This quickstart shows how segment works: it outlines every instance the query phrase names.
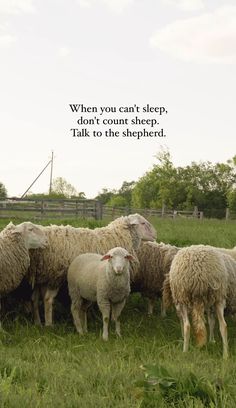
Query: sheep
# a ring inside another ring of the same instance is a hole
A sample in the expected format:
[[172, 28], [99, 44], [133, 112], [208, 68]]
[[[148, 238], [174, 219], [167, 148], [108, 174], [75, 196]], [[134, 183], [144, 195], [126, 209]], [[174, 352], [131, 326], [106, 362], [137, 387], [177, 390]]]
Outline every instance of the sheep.
[[[223, 342], [223, 357], [228, 358], [227, 325], [224, 318], [224, 310], [226, 303], [229, 280], [229, 264], [232, 266], [235, 261], [231, 257], [224, 254], [212, 247], [201, 245], [193, 245], [186, 248], [182, 248], [176, 255], [173, 260], [168, 277], [171, 293], [176, 310], [181, 322], [184, 339], [184, 344], [183, 351], [188, 352], [190, 332], [190, 324], [187, 312], [191, 311], [192, 315], [192, 321], [196, 336], [197, 344], [202, 347], [206, 342], [206, 329], [204, 319], [204, 310], [208, 311], [210, 330], [212, 334], [212, 323], [210, 310], [215, 309], [219, 323], [220, 331]], [[164, 288], [164, 297], [167, 296], [165, 292], [169, 286], [165, 281]]]
[[47, 243], [46, 237], [41, 226], [36, 225], [29, 222], [24, 222], [16, 226], [12, 223], [8, 224], [0, 233], [0, 297], [3, 297], [17, 288], [24, 277], [27, 273], [30, 263], [29, 248], [44, 248]]
[[156, 232], [152, 225], [143, 217], [138, 214], [130, 214], [130, 215], [118, 218], [105, 227], [97, 228], [94, 231], [87, 228], [76, 228], [69, 226], [52, 226], [44, 227], [48, 240], [48, 247], [43, 250], [37, 250], [31, 251], [31, 262], [29, 272], [29, 278], [32, 284], [35, 288], [32, 298], [33, 302], [34, 320], [36, 324], [41, 324], [38, 305], [40, 291], [44, 300], [44, 307], [45, 325], [48, 326], [52, 324], [52, 308], [53, 300], [57, 294], [59, 289], [66, 280], [67, 271], [70, 264], [76, 256], [87, 252], [98, 253], [105, 253], [114, 246], [121, 246], [125, 248], [134, 256], [134, 260], [131, 266], [131, 278], [133, 278], [137, 270], [138, 262], [135, 252], [138, 248], [142, 240], [148, 240], [153, 241], [156, 237]]
[[235, 260], [236, 260], [236, 247], [235, 247], [231, 249], [219, 247], [214, 247], [214, 248], [222, 253], [223, 253], [230, 256]]
[[[120, 324], [119, 317], [130, 291], [130, 280], [129, 263], [134, 257], [125, 249], [120, 247], [116, 247], [109, 250], [104, 256], [92, 253], [88, 253], [80, 255], [73, 260], [68, 270], [68, 276], [67, 274], [69, 292], [71, 299], [71, 310], [76, 328], [79, 333], [87, 332], [87, 319], [86, 312], [90, 303], [96, 301], [102, 314], [103, 322], [103, 340], [108, 341], [108, 328], [111, 311], [112, 317], [115, 322], [116, 332], [119, 337], [121, 336], [120, 331]], [[81, 319], [84, 323], [82, 328]]]
[[[170, 308], [173, 303], [173, 300], [170, 288], [169, 276], [167, 274], [164, 281], [163, 286], [163, 307], [167, 309]], [[220, 247], [216, 247], [210, 246], [221, 253], [229, 256], [235, 260], [236, 262], [236, 247], [235, 247], [231, 249]], [[230, 270], [230, 275], [233, 282], [230, 286], [229, 288], [229, 292], [231, 292], [232, 287], [234, 292], [234, 265], [231, 260], [227, 262], [227, 258], [225, 258], [227, 265]], [[232, 314], [236, 314], [236, 308], [234, 305], [234, 301], [232, 305], [232, 302], [233, 296], [228, 296], [227, 306], [227, 310], [229, 310]], [[236, 292], [236, 287], [235, 289], [235, 294]]]
[[[172, 261], [179, 249], [178, 247], [169, 244], [149, 242], [143, 242], [136, 252], [139, 262], [138, 272], [134, 280], [131, 285], [131, 292], [140, 292], [144, 296], [148, 297], [148, 315], [152, 315], [155, 299], [156, 299], [162, 296], [162, 288], [165, 277], [165, 275], [169, 272]], [[162, 306], [161, 316], [165, 317], [165, 308]]]

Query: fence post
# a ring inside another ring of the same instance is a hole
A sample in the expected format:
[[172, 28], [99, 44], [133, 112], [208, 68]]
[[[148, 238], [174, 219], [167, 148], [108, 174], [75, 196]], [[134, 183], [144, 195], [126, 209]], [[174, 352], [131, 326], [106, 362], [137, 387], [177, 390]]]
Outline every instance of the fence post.
[[193, 217], [198, 218], [198, 207], [196, 206], [194, 206]]
[[162, 205], [162, 209], [161, 216], [164, 217], [165, 213], [165, 209], [166, 207], [164, 202]]
[[226, 216], [225, 217], [227, 222], [229, 220], [230, 216], [230, 212], [229, 208], [226, 208]]
[[97, 220], [101, 220], [103, 217], [103, 207], [102, 202], [98, 201], [96, 202], [95, 203], [95, 219]]
[[177, 210], [174, 210], [173, 213], [173, 219], [175, 219], [176, 218], [178, 213]]
[[204, 219], [203, 218], [203, 211], [200, 211], [200, 220]]

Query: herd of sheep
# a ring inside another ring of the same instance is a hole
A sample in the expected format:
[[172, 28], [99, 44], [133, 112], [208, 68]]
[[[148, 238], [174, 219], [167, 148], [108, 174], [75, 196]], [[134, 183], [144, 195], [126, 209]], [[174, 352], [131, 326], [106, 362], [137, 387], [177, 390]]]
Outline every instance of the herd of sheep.
[[24, 222], [16, 226], [11, 223], [0, 233], [0, 296], [5, 297], [20, 285], [23, 278], [28, 281], [33, 289], [32, 300], [33, 319], [36, 324], [41, 324], [39, 309], [39, 299], [43, 299], [45, 325], [50, 326], [53, 322], [53, 301], [62, 285], [67, 282], [71, 301], [71, 310], [76, 330], [81, 334], [87, 331], [87, 310], [92, 303], [96, 302], [102, 314], [103, 324], [103, 340], [108, 340], [108, 328], [110, 317], [115, 321], [116, 334], [120, 337], [120, 315], [130, 292], [137, 291], [148, 298], [148, 314], [152, 313], [155, 299], [162, 297], [162, 315], [164, 316], [167, 308], [173, 304], [179, 317], [184, 341], [183, 351], [188, 351], [190, 334], [190, 314], [198, 346], [206, 345], [207, 335], [204, 316], [207, 314], [209, 329], [209, 340], [214, 341], [215, 315], [218, 320], [223, 343], [223, 357], [228, 358], [227, 326], [224, 316], [225, 308], [232, 313], [236, 313], [236, 248], [230, 250], [202, 245], [194, 245], [184, 248], [179, 248], [168, 244], [156, 243], [156, 230], [145, 218], [138, 214], [132, 214], [127, 216], [118, 218], [106, 226], [92, 230], [88, 228], [75, 228], [69, 225], [65, 226], [52, 225], [45, 227], [28, 222]]

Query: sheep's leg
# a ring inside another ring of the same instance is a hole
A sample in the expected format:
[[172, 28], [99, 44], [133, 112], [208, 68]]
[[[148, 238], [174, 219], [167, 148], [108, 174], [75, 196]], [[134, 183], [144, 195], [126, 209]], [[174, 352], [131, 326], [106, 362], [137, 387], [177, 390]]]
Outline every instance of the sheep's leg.
[[87, 325], [87, 311], [88, 310], [84, 311], [84, 332], [87, 333], [88, 332]]
[[220, 331], [223, 343], [223, 358], [226, 359], [228, 358], [228, 349], [227, 330], [227, 326], [226, 322], [224, 318], [224, 312], [225, 304], [219, 303], [215, 305], [217, 306], [216, 307], [217, 319], [218, 317]]
[[215, 343], [214, 334], [215, 320], [215, 316], [214, 312], [211, 307], [210, 309], [207, 310], [208, 323], [209, 327], [209, 342]]
[[124, 307], [126, 300], [125, 300], [120, 303], [113, 304], [112, 307], [112, 319], [114, 320], [115, 324], [116, 334], [120, 337], [121, 337], [120, 326], [120, 322], [119, 317]]
[[188, 313], [186, 305], [178, 305], [180, 315], [183, 323], [183, 327], [184, 341], [183, 352], [187, 352], [189, 347], [190, 331], [190, 324], [188, 316]]
[[155, 301], [155, 299], [153, 298], [148, 298], [148, 316], [150, 316], [154, 313], [153, 312]]
[[182, 314], [180, 309], [180, 305], [178, 303], [176, 306], [176, 312], [179, 319], [180, 320], [181, 332], [182, 337], [184, 338], [184, 334], [183, 321]]
[[81, 310], [79, 306], [78, 308], [79, 303], [81, 306], [81, 300], [82, 299], [76, 301], [78, 302], [74, 303], [72, 300], [71, 306], [71, 310], [73, 318], [73, 319], [77, 332], [82, 335], [83, 334], [83, 330], [80, 317], [81, 315]]
[[44, 297], [44, 304], [45, 322], [45, 326], [51, 326], [52, 324], [52, 316], [53, 302], [59, 290], [59, 288], [55, 289], [51, 289], [47, 288], [46, 289]]
[[110, 316], [110, 311], [111, 309], [109, 300], [100, 302], [99, 301], [98, 299], [98, 304], [100, 310], [102, 314], [103, 320], [103, 334], [102, 336], [104, 341], [107, 341], [108, 339], [108, 328]]
[[39, 312], [39, 301], [40, 291], [38, 286], [36, 286], [33, 291], [31, 299], [32, 299], [33, 314], [34, 322], [36, 325], [40, 325], [41, 327], [41, 320]]
[[88, 332], [87, 327], [87, 311], [90, 306], [91, 306], [92, 302], [85, 300], [83, 300], [83, 303], [80, 311], [80, 315], [83, 328], [84, 333], [86, 333]]

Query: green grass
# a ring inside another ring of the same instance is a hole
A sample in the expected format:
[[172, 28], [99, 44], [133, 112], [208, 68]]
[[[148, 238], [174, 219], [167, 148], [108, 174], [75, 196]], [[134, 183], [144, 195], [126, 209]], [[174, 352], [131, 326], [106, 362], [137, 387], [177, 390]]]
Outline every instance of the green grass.
[[[74, 330], [69, 310], [65, 310], [62, 316], [53, 329], [36, 327], [22, 315], [14, 313], [5, 316], [2, 321], [3, 330], [0, 334], [0, 407], [30, 407], [106, 408], [110, 407], [127, 408], [167, 408], [171, 407], [192, 408], [214, 407], [223, 408], [235, 408], [236, 401], [236, 324], [228, 318], [230, 359], [225, 362], [222, 358], [222, 346], [220, 337], [217, 332], [216, 343], [199, 350], [192, 341], [189, 353], [182, 353], [182, 342], [179, 323], [174, 312], [169, 313], [165, 319], [160, 318], [160, 307], [158, 303], [153, 317], [147, 319], [146, 310], [146, 301], [138, 294], [132, 294], [122, 314], [122, 339], [116, 338], [113, 325], [111, 325], [109, 343], [104, 343], [101, 338], [102, 324], [99, 312], [96, 312], [96, 318], [89, 318], [89, 333], [81, 338]], [[157, 219], [153, 221], [158, 231], [158, 240], [181, 246], [200, 243], [229, 247], [236, 245], [236, 223], [213, 220], [169, 220]], [[99, 227], [103, 223], [67, 220], [64, 222], [79, 226]], [[0, 228], [7, 224], [8, 220], [4, 220]], [[44, 224], [51, 224], [49, 219]]]

